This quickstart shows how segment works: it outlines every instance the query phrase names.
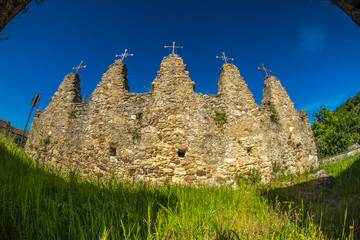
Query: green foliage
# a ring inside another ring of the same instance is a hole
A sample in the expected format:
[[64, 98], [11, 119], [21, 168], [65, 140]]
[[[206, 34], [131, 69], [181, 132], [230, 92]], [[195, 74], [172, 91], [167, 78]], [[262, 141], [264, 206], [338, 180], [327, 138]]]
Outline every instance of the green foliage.
[[278, 174], [282, 174], [283, 170], [283, 168], [280, 162], [276, 161], [272, 162], [273, 173], [276, 175]]
[[78, 116], [76, 116], [77, 110], [73, 109], [69, 114], [68, 116], [70, 119], [74, 119]]
[[226, 113], [219, 112], [215, 112], [216, 115], [213, 118], [214, 122], [215, 120], [216, 125], [218, 125], [222, 130], [223, 131], [224, 131], [224, 127], [227, 121]]
[[42, 139], [42, 142], [45, 147], [50, 143], [50, 136], [45, 137], [47, 138]]
[[347, 99], [347, 101], [343, 104], [338, 107], [335, 111], [338, 112], [349, 112], [353, 110], [354, 109], [359, 109], [360, 99], [360, 91], [357, 95], [352, 98]]
[[133, 140], [136, 140], [141, 138], [141, 130], [140, 128], [136, 126], [137, 127], [132, 128], [128, 128], [128, 132], [131, 136]]
[[272, 122], [277, 122], [279, 119], [278, 113], [274, 105], [272, 104], [270, 104], [270, 109], [271, 115], [270, 113], [270, 118]]
[[272, 102], [268, 101], [270, 102], [266, 102], [265, 105], [267, 105], [268, 108], [270, 112], [270, 119], [272, 122], [276, 122], [279, 121], [279, 116], [277, 110], [275, 106]]
[[360, 140], [360, 92], [354, 98], [350, 98], [343, 104], [334, 111], [329, 110], [326, 106], [322, 105], [318, 111], [313, 113], [315, 119], [312, 126], [318, 150], [319, 157], [322, 158], [336, 154], [345, 151], [352, 145]]
[[136, 113], [136, 120], [140, 121], [142, 118], [142, 113], [140, 112], [138, 113]]
[[272, 207], [266, 198], [260, 195], [254, 184], [242, 185], [236, 188], [229, 185], [224, 185], [219, 187], [199, 185], [195, 187], [184, 185], [173, 185], [153, 186], [143, 183], [134, 183], [112, 179], [105, 182], [98, 180], [87, 180], [82, 178], [76, 173], [71, 171], [67, 174], [61, 174], [28, 158], [22, 150], [9, 140], [0, 135], [0, 184], [2, 185], [0, 197], [0, 239], [7, 239], [266, 239], [325, 239], [316, 225], [312, 224], [301, 226], [291, 219], [289, 214], [285, 214], [277, 207]]
[[[290, 180], [299, 184], [284, 188], [282, 182], [272, 183], [263, 188], [263, 195], [268, 197], [273, 204], [289, 214], [290, 218], [295, 219], [299, 222], [300, 226], [314, 224], [321, 227], [322, 235], [328, 239], [360, 239], [360, 217], [360, 154], [344, 158], [338, 161], [324, 164], [317, 171], [321, 169], [325, 170], [331, 177], [315, 179], [309, 173], [296, 177], [294, 177]], [[289, 179], [284, 180], [288, 183]]]
[[214, 118], [213, 118], [215, 122], [224, 124], [225, 122], [226, 124], [226, 113], [224, 113], [216, 112], [216, 114]]
[[258, 170], [254, 169], [250, 169], [250, 171], [249, 172], [244, 174], [245, 173], [238, 173], [236, 176], [236, 182], [238, 186], [245, 185], [258, 185], [261, 181], [261, 174]]

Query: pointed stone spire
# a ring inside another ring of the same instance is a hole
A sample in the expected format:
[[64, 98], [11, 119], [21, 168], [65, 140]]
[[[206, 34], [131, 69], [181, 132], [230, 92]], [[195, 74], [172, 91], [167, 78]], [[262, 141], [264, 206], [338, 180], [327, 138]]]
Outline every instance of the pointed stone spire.
[[164, 57], [156, 77], [152, 84], [153, 92], [165, 92], [173, 94], [175, 92], [180, 91], [184, 93], [194, 92], [195, 83], [191, 80], [188, 72], [182, 58], [175, 54], [171, 54], [170, 56]]
[[[293, 103], [284, 87], [283, 88], [278, 78], [269, 75], [265, 77], [263, 94], [262, 99], [262, 116], [267, 117], [264, 122], [272, 125], [272, 128], [267, 128], [267, 133], [266, 134], [270, 140], [267, 144], [269, 150], [278, 148], [279, 149], [270, 154], [270, 158], [276, 159], [279, 158], [279, 153], [283, 160], [282, 164], [285, 164], [286, 174], [296, 174], [304, 172], [307, 169], [318, 168], [317, 151], [312, 131], [305, 112], [300, 110], [296, 110]], [[294, 167], [294, 162], [297, 167]]]
[[273, 76], [269, 75], [265, 77], [264, 83], [264, 87], [262, 99], [262, 105], [270, 110], [274, 116], [280, 120], [288, 118], [294, 118], [297, 114], [293, 103], [284, 87], [282, 86], [279, 79]]
[[100, 101], [104, 103], [105, 99], [112, 99], [112, 104], [116, 104], [120, 97], [129, 92], [129, 89], [127, 77], [127, 68], [123, 61], [124, 60], [119, 59], [109, 66], [107, 71], [103, 74], [101, 82], [97, 86], [92, 95], [92, 101]]
[[53, 97], [51, 97], [50, 102], [47, 108], [65, 107], [71, 104], [72, 103], [81, 103], [82, 100], [81, 97], [80, 78], [78, 74], [72, 72], [65, 76], [63, 80]]
[[219, 74], [218, 89], [218, 94], [224, 98], [225, 98], [237, 105], [245, 106], [248, 108], [253, 108], [256, 104], [252, 94], [249, 89], [247, 83], [246, 85], [244, 78], [240, 74], [239, 70], [234, 64], [225, 63], [222, 67]]

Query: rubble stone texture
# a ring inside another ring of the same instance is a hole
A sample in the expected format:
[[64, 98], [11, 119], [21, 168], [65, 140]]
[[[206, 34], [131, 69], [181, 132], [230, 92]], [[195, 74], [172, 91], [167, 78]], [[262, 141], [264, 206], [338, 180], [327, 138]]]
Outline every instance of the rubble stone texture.
[[[15, 143], [20, 145], [23, 133], [24, 133], [24, 130], [13, 126], [11, 126], [10, 121], [5, 121], [7, 120], [0, 119], [0, 132], [5, 133], [5, 134], [10, 136], [14, 139]], [[23, 140], [23, 144], [26, 142], [29, 132], [27, 131], [26, 130], [24, 136]]]
[[29, 136], [25, 149], [28, 154], [62, 170], [75, 170], [88, 177], [102, 177], [106, 179], [112, 175], [121, 178], [160, 183], [166, 181], [174, 183], [206, 183], [211, 184], [230, 183], [234, 181], [236, 174], [247, 173], [254, 170], [261, 172], [264, 182], [272, 179], [277, 173], [298, 174], [318, 166], [317, 152], [311, 128], [305, 110], [295, 110], [293, 103], [277, 78], [272, 76], [265, 77], [262, 105], [258, 105], [236, 66], [227, 63], [221, 68], [217, 95], [206, 95], [194, 92], [194, 84], [181, 57], [171, 54], [163, 59], [156, 77], [152, 84], [153, 90], [147, 93], [129, 93], [126, 67], [122, 60], [116, 60], [108, 69], [92, 95], [90, 103], [82, 102], [81, 98], [78, 73], [71, 73], [66, 76], [45, 110], [38, 110], [31, 127]]

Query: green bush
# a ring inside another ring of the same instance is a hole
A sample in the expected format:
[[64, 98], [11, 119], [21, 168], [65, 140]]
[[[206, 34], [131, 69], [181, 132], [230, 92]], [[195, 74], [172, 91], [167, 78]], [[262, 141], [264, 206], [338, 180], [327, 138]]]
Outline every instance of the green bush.
[[215, 120], [216, 125], [220, 127], [222, 131], [224, 131], [224, 127], [227, 122], [227, 120], [226, 113], [219, 112], [215, 112], [215, 116], [213, 118], [214, 122]]
[[270, 105], [270, 109], [271, 115], [270, 113], [270, 118], [272, 122], [277, 122], [279, 119], [278, 113], [274, 105], [272, 104]]
[[351, 146], [360, 140], [360, 94], [357, 94], [355, 97], [350, 99], [339, 107], [334, 111], [329, 110], [325, 105], [321, 106], [319, 110], [313, 114], [315, 118], [312, 126], [318, 151], [319, 158], [322, 158], [340, 153], [347, 150]]
[[75, 109], [71, 111], [68, 116], [70, 119], [74, 119], [78, 116], [76, 116], [77, 110], [75, 110]]
[[258, 185], [261, 181], [262, 176], [260, 172], [261, 171], [259, 171], [255, 169], [250, 169], [248, 173], [238, 173], [236, 176], [236, 182], [238, 186], [243, 185]]

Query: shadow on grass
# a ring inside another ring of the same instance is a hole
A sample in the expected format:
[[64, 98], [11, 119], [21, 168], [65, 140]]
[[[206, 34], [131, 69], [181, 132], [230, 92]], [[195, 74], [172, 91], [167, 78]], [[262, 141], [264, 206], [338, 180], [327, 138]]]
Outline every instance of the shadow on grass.
[[86, 181], [75, 173], [71, 172], [64, 178], [58, 173], [41, 165], [37, 164], [26, 158], [22, 150], [16, 149], [9, 149], [0, 142], [0, 182], [2, 186], [0, 192], [0, 239], [96, 239], [107, 234], [109, 239], [146, 238], [153, 233], [157, 213], [161, 210], [161, 206], [169, 208], [175, 205], [177, 201], [176, 196], [166, 192], [166, 188], [154, 188], [145, 183], [137, 184], [115, 181], [110, 181], [105, 184], [98, 180]]
[[290, 187], [273, 189], [263, 193], [274, 204], [280, 203], [283, 209], [292, 214], [293, 219], [302, 225], [306, 225], [311, 221], [318, 225], [325, 236], [336, 239], [341, 238], [360, 239], [360, 154], [352, 165], [334, 178], [332, 177], [322, 178], [294, 185]]

